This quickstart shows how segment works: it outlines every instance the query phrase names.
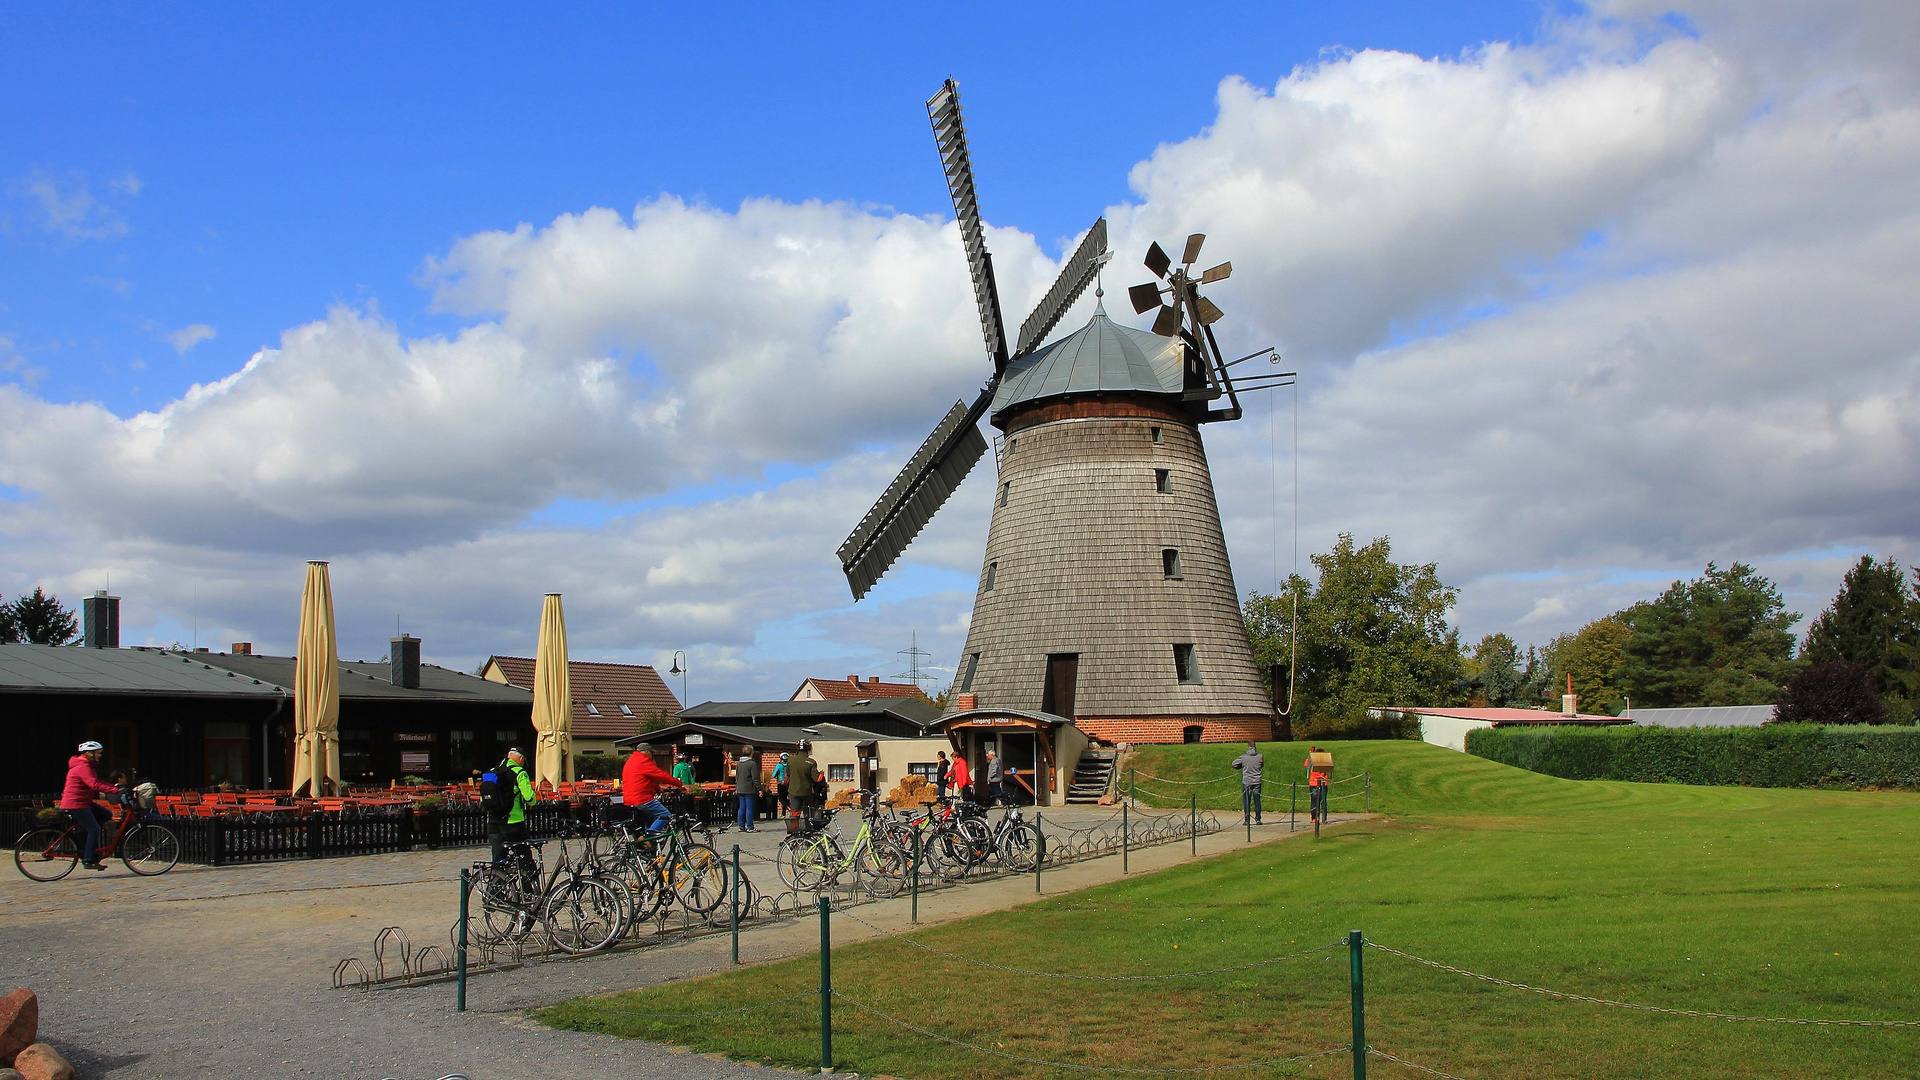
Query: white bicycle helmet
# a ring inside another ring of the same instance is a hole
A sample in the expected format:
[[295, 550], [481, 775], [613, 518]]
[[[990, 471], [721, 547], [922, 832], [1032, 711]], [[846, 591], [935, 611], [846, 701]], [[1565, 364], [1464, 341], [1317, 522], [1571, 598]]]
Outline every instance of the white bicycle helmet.
[[105, 749], [99, 741], [88, 740], [79, 744], [78, 748], [78, 752], [100, 751]]

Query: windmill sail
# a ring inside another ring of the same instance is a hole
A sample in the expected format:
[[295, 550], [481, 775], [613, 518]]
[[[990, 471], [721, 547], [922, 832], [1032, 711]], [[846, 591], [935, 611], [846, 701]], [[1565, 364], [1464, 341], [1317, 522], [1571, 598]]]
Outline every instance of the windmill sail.
[[986, 347], [997, 373], [1003, 370], [1009, 358], [990, 254], [986, 250], [983, 226], [978, 208], [957, 84], [950, 78], [927, 104], [969, 266]]
[[1044, 341], [1046, 336], [1084, 291], [1095, 275], [1110, 257], [1107, 251], [1106, 219], [1102, 217], [1097, 220], [1074, 253], [1066, 262], [1051, 289], [1022, 325], [1015, 356], [1023, 355]]
[[942, 505], [988, 449], [977, 423], [992, 399], [996, 387], [990, 384], [970, 409], [961, 401], [953, 406], [837, 551], [856, 601], [863, 598]]

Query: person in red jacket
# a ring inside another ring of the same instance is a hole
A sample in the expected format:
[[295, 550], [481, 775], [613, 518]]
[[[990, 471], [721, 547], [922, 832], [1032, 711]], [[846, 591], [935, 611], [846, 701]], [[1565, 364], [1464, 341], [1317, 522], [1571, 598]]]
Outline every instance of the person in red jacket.
[[104, 752], [102, 744], [91, 740], [79, 744], [77, 753], [69, 759], [67, 774], [59, 807], [86, 830], [82, 854], [82, 866], [90, 870], [105, 870], [104, 864], [96, 860], [102, 824], [112, 818], [108, 812], [94, 803], [95, 793], [113, 796], [118, 794], [118, 786], [99, 779], [95, 768]]
[[665, 828], [671, 815], [656, 795], [661, 787], [683, 788], [684, 784], [653, 761], [651, 754], [643, 748], [636, 748], [627, 760], [622, 773], [622, 799], [624, 804], [634, 810], [646, 831], [658, 831]]
[[974, 793], [967, 761], [965, 755], [957, 753], [953, 759], [949, 778], [953, 789], [962, 801], [974, 801]]

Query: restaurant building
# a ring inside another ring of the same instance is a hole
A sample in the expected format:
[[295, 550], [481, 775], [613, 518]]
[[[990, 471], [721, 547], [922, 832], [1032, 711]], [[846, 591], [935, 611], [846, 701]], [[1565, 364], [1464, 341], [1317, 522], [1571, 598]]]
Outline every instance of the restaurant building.
[[947, 738], [937, 730], [940, 709], [922, 697], [881, 699], [748, 702], [708, 702], [681, 711], [679, 725], [618, 741], [623, 749], [645, 746], [665, 765], [677, 752], [686, 754], [700, 783], [725, 781], [730, 775], [728, 761], [751, 747], [759, 754], [764, 770], [771, 770], [782, 752], [796, 752], [801, 741], [811, 742], [831, 792], [850, 787], [887, 791], [908, 774], [935, 776], [938, 751], [952, 752]]

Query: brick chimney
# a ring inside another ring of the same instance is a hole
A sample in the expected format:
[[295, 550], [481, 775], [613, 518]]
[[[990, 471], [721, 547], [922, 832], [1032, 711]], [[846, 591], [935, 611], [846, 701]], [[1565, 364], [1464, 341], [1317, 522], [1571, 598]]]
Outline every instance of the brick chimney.
[[416, 690], [420, 684], [420, 640], [403, 633], [401, 636], [390, 640], [390, 681], [393, 686]]

